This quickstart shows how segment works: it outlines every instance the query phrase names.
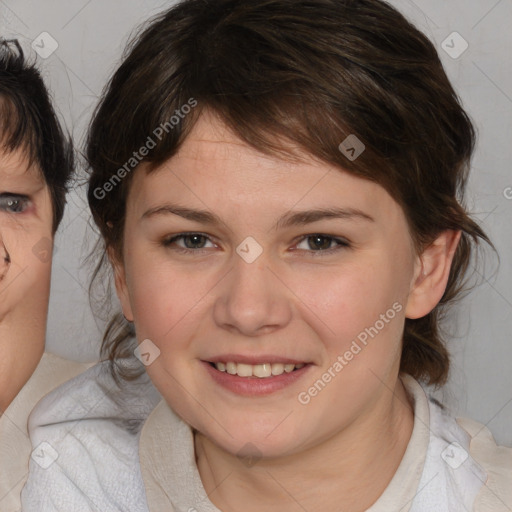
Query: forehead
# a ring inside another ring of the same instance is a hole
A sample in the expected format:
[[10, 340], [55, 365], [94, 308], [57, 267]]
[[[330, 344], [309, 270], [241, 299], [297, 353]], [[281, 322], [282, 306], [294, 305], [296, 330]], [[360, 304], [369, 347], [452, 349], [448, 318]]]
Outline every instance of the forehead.
[[310, 208], [341, 208], [365, 210], [371, 218], [404, 216], [402, 210], [382, 186], [349, 173], [338, 167], [319, 160], [297, 148], [285, 146], [286, 153], [278, 156], [265, 154], [250, 146], [235, 135], [215, 115], [202, 115], [176, 154], [158, 168], [148, 172], [136, 171], [129, 195], [130, 211], [155, 208], [169, 201], [190, 207], [215, 210], [220, 215], [233, 215], [229, 212], [237, 212], [237, 216], [253, 223], [260, 219], [274, 219], [289, 210], [302, 210]]
[[38, 165], [31, 161], [24, 149], [20, 148], [13, 151], [7, 151], [0, 147], [0, 189], [11, 184], [35, 184], [42, 185], [46, 182]]
[[283, 149], [279, 154], [272, 154], [266, 153], [249, 145], [236, 134], [212, 111], [205, 109], [195, 124], [176, 154], [177, 158], [188, 158], [192, 159], [213, 158], [220, 160], [224, 158], [233, 159], [238, 157], [242, 159], [253, 158], [271, 164], [278, 161], [281, 168], [290, 168], [301, 163], [321, 163], [297, 145], [287, 140], [276, 138], [276, 144]]

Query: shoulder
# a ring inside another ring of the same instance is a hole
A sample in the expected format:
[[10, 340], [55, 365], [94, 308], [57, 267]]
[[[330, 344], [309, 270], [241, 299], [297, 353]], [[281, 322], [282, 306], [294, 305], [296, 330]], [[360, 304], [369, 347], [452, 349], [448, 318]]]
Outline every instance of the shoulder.
[[512, 448], [498, 445], [489, 429], [484, 425], [467, 418], [453, 418], [437, 404], [433, 403], [430, 410], [433, 417], [431, 424], [439, 441], [439, 446], [446, 445], [440, 454], [443, 461], [444, 468], [448, 470], [453, 484], [458, 487], [461, 496], [461, 500], [473, 494], [472, 508], [473, 512], [503, 512], [512, 510]]
[[512, 509], [512, 448], [504, 446], [497, 445], [491, 432], [486, 426], [468, 418], [457, 418], [457, 422], [470, 438], [469, 451], [472, 458], [485, 470], [487, 477], [484, 485], [475, 502], [475, 512], [486, 511], [508, 511]]
[[55, 355], [45, 353], [42, 358], [34, 373], [13, 402], [6, 411], [5, 414], [11, 421], [16, 423], [18, 427], [26, 433], [27, 429], [27, 419], [31, 411], [38, 401], [45, 395], [66, 381], [74, 377], [89, 368], [92, 364], [80, 363], [63, 359]]
[[138, 437], [143, 423], [160, 398], [145, 373], [135, 380], [118, 382], [112, 377], [108, 362], [102, 362], [59, 387], [40, 401], [30, 416], [29, 423], [29, 432], [33, 450], [29, 477], [22, 496], [23, 510], [40, 512], [58, 510], [124, 510], [132, 506], [134, 510], [145, 510], [138, 458]]
[[20, 392], [14, 401], [0, 418], [0, 509], [18, 509], [21, 489], [25, 481], [31, 449], [27, 428], [28, 417], [35, 404], [46, 394], [67, 380], [86, 370], [91, 364], [79, 363], [63, 359], [49, 353], [43, 355], [41, 361], [30, 379]]
[[71, 422], [81, 422], [75, 428], [81, 428], [89, 422], [111, 422], [126, 430], [133, 431], [133, 422], [138, 419], [143, 421], [155, 405], [153, 401], [160, 398], [145, 372], [132, 381], [116, 380], [111, 373], [109, 362], [105, 361], [93, 366], [81, 374], [61, 385], [48, 394], [39, 402], [30, 415], [29, 420], [29, 432], [31, 436], [39, 430], [43, 428], [59, 430], [61, 426]]
[[449, 411], [430, 396], [430, 390], [408, 376], [404, 382], [415, 403], [415, 414], [424, 410], [422, 420], [428, 428], [429, 437], [421, 479], [417, 488], [421, 490], [413, 500], [411, 511], [415, 512], [434, 509], [441, 511], [501, 512], [512, 510], [512, 449], [497, 445], [490, 431], [483, 425], [469, 419], [455, 418]]

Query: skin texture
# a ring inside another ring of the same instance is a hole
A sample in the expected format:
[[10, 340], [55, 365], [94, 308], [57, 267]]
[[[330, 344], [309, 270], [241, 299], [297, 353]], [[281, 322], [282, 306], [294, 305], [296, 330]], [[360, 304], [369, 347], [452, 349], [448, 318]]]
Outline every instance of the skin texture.
[[43, 353], [50, 286], [52, 240], [52, 210], [50, 193], [37, 166], [29, 163], [23, 152], [18, 150], [11, 153], [0, 152], [0, 412], [4, 411], [34, 371]]
[[[412, 432], [413, 414], [398, 374], [404, 319], [424, 316], [439, 302], [445, 287], [459, 233], [445, 232], [420, 256], [415, 252], [402, 209], [383, 188], [302, 154], [302, 160], [288, 161], [263, 155], [240, 141], [214, 116], [204, 113], [177, 154], [153, 173], [138, 168], [129, 192], [122, 261], [114, 261], [118, 294], [126, 317], [135, 322], [138, 340], [151, 339], [161, 353], [146, 369], [156, 386], [173, 409], [196, 429], [195, 440], [197, 466], [209, 497], [222, 511], [291, 510], [332, 510], [364, 510], [377, 500], [397, 469]], [[267, 396], [242, 396], [215, 383], [204, 363], [224, 354], [276, 356], [310, 364], [296, 382]], [[315, 383], [351, 345], [357, 335], [372, 325], [397, 302], [401, 310], [306, 406], [297, 397]], [[327, 218], [305, 225], [275, 226], [283, 215], [311, 209], [339, 208], [356, 209], [373, 218]], [[223, 221], [217, 225], [185, 219], [161, 209], [169, 204], [212, 212]], [[170, 238], [184, 232], [197, 232], [209, 236], [195, 252], [183, 253], [184, 239], [165, 245]], [[248, 235], [254, 238], [264, 251], [253, 263], [246, 263], [235, 250]], [[332, 252], [322, 252], [305, 237], [316, 233], [349, 241], [349, 247], [323, 241]], [[255, 455], [258, 464], [246, 464], [246, 455]]]

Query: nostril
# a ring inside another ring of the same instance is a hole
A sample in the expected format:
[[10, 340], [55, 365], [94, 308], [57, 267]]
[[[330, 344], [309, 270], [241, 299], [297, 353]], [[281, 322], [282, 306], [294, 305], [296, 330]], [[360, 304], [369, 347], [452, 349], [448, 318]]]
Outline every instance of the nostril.
[[0, 247], [1, 247], [0, 256], [0, 280], [2, 280], [5, 276], [9, 268], [11, 261], [10, 255], [6, 248], [4, 244], [2, 243]]

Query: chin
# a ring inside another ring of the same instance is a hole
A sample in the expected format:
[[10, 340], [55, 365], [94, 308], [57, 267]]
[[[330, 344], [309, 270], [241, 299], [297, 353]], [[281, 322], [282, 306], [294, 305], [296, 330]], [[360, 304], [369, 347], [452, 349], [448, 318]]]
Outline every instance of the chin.
[[212, 430], [210, 422], [209, 428], [197, 428], [201, 435], [226, 452], [241, 458], [278, 458], [292, 455], [300, 450], [305, 443], [298, 439], [300, 433], [278, 428], [283, 419], [280, 418], [271, 424], [260, 425], [260, 428], [252, 427], [247, 428], [250, 423], [250, 419], [246, 417], [245, 424], [238, 427], [233, 423], [225, 422], [219, 429]]

